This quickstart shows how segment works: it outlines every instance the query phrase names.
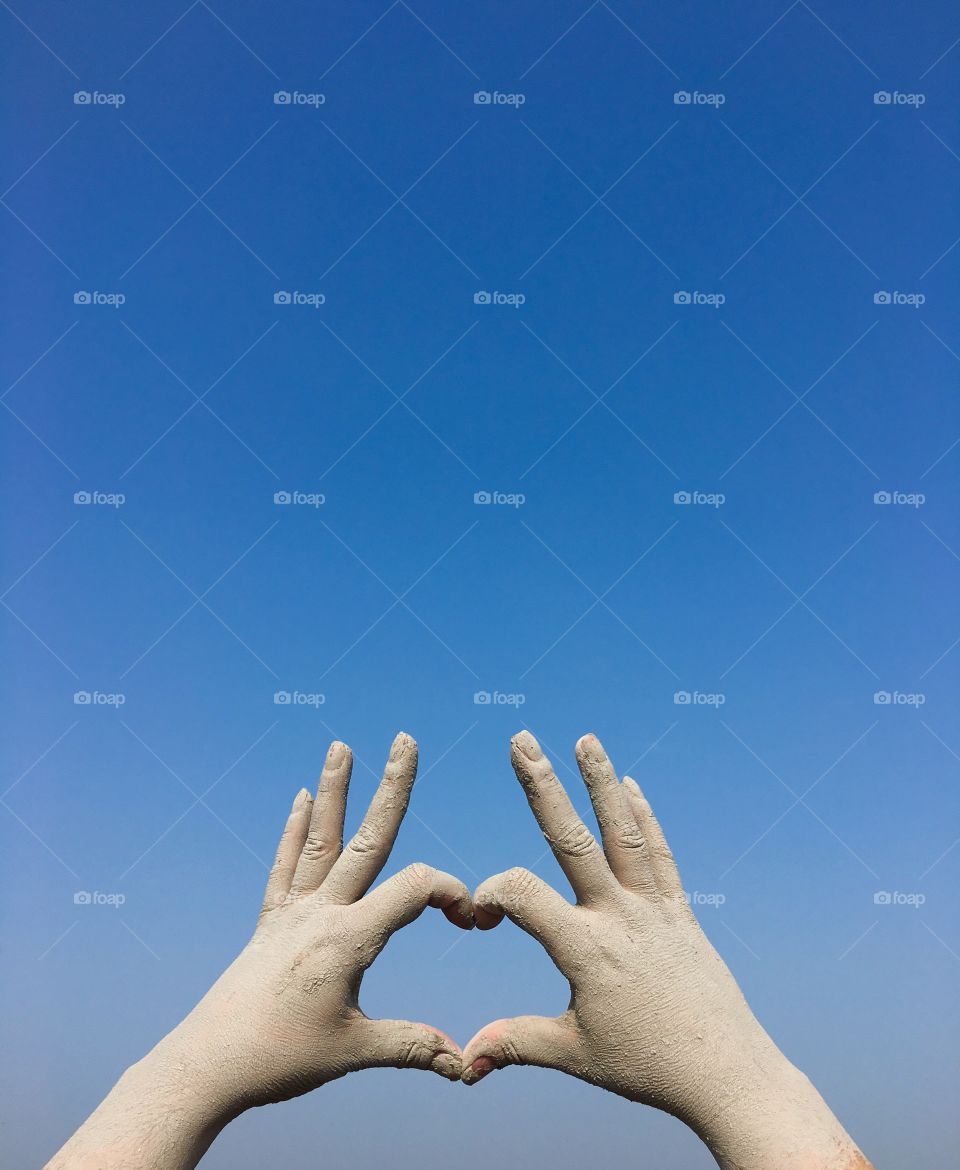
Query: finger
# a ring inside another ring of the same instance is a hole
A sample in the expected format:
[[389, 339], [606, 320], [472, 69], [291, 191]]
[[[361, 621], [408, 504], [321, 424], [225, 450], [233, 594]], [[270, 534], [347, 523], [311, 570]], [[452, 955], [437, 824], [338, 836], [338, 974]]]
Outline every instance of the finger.
[[578, 1050], [578, 1036], [572, 1014], [568, 1012], [564, 1016], [553, 1018], [532, 1015], [499, 1020], [487, 1025], [470, 1040], [463, 1052], [463, 1072], [461, 1078], [465, 1084], [472, 1085], [494, 1070], [510, 1065], [529, 1065], [571, 1071], [576, 1062]]
[[407, 807], [417, 769], [418, 749], [414, 739], [402, 731], [394, 739], [383, 777], [358, 830], [335, 862], [323, 884], [324, 897], [342, 903], [350, 903], [360, 898], [376, 878], [388, 858]]
[[260, 916], [284, 902], [289, 894], [293, 877], [309, 827], [313, 803], [309, 792], [302, 788], [295, 798], [279, 843], [275, 859], [269, 875]]
[[685, 897], [681, 879], [672, 853], [662, 830], [648, 802], [636, 782], [625, 776], [623, 786], [642, 833], [649, 847], [652, 866], [657, 886], [660, 892], [666, 896]]
[[415, 1068], [432, 1071], [452, 1081], [459, 1080], [462, 1069], [462, 1052], [449, 1036], [427, 1025], [401, 1020], [364, 1020], [357, 1025], [358, 1042], [356, 1056], [357, 1068], [380, 1067]]
[[477, 889], [474, 896], [474, 915], [478, 929], [485, 930], [495, 927], [505, 916], [541, 943], [561, 970], [575, 938], [575, 908], [545, 882], [528, 870], [517, 867], [485, 880]]
[[522, 731], [513, 737], [511, 744], [511, 758], [514, 769], [543, 832], [580, 902], [587, 904], [598, 902], [616, 886], [616, 881], [595, 839], [579, 817], [536, 740], [528, 731]]
[[611, 869], [621, 885], [632, 890], [639, 891], [653, 886], [653, 876], [650, 869], [649, 852], [637, 821], [627, 802], [613, 766], [596, 735], [587, 734], [578, 741], [575, 750], [580, 772], [589, 793], [601, 832], [604, 851]]
[[414, 863], [395, 874], [365, 896], [357, 906], [364, 924], [364, 936], [374, 944], [374, 958], [392, 934], [417, 919], [428, 906], [441, 909], [450, 922], [466, 930], [473, 928], [473, 906], [469, 891], [463, 883], [451, 875], [421, 863]]
[[353, 758], [350, 748], [339, 741], [334, 741], [328, 750], [319, 784], [306, 838], [291, 884], [291, 893], [300, 894], [317, 889], [329, 872], [342, 850], [342, 836], [347, 794], [352, 768]]

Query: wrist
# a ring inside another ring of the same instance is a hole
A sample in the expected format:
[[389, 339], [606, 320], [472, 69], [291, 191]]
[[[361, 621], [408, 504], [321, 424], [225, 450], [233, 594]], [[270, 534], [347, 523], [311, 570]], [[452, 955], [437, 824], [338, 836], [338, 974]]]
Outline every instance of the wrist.
[[191, 1053], [187, 1021], [158, 1044], [149, 1054], [126, 1070], [104, 1101], [50, 1162], [45, 1170], [140, 1170], [147, 1165], [153, 1170], [192, 1170], [227, 1123], [245, 1108], [230, 1092], [222, 1077], [213, 1076]]
[[858, 1170], [872, 1169], [809, 1079], [787, 1060], [758, 1025], [760, 1036], [735, 1062], [713, 1069], [698, 1099], [699, 1103], [693, 1115], [685, 1119], [708, 1146], [722, 1170]]

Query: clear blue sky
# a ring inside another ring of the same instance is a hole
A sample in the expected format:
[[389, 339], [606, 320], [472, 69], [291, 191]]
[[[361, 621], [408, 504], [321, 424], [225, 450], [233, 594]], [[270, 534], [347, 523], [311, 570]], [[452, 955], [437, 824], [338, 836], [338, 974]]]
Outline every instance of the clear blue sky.
[[[877, 1165], [933, 1170], [956, 1161], [958, 813], [958, 353], [958, 19], [947, 4], [623, 3], [193, 3], [65, 5], [14, 0], [0, 8], [4, 50], [2, 449], [3, 806], [0, 811], [3, 1144], [10, 1167], [42, 1163], [120, 1074], [183, 1015], [249, 937], [271, 854], [293, 792], [314, 779], [333, 735], [355, 747], [354, 826], [396, 729], [419, 739], [423, 774], [390, 868], [421, 858], [475, 881], [518, 863], [562, 884], [508, 766], [507, 737], [523, 725], [540, 735], [584, 810], [571, 747], [589, 729], [650, 794], [690, 890], [725, 899], [697, 911], [766, 1027], [820, 1088]], [[370, 1072], [236, 1122], [207, 1156], [210, 1167], [383, 1163], [570, 1168], [591, 1162], [692, 1170], [712, 1160], [681, 1124], [554, 1073], [511, 1069], [470, 1091], [412, 1074]], [[396, 939], [363, 984], [368, 1012], [428, 1019], [464, 1041], [491, 1017], [564, 1007], [566, 986], [543, 954], [513, 927], [461, 939], [433, 914]], [[123, 896], [123, 905], [74, 905], [78, 890]], [[274, 504], [275, 492], [323, 493], [324, 504]], [[123, 705], [74, 702], [75, 692], [123, 696]], [[276, 691], [323, 696], [323, 703], [274, 703]], [[878, 890], [925, 898], [878, 906]], [[677, 491], [726, 499], [675, 505]], [[478, 491], [526, 499], [475, 505]], [[876, 505], [877, 491], [924, 498]], [[476, 691], [524, 699], [477, 705]], [[876, 704], [875, 691], [925, 700]], [[677, 691], [726, 701], [675, 703]]]

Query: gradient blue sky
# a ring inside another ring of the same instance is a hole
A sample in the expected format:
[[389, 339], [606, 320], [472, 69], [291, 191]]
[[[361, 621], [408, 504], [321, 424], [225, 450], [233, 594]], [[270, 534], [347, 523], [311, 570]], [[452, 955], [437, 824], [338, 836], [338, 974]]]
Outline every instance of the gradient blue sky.
[[[571, 746], [589, 729], [650, 794], [691, 890], [725, 899], [697, 911], [765, 1026], [821, 1089], [876, 1165], [932, 1170], [956, 1161], [958, 813], [958, 378], [958, 22], [951, 5], [600, 3], [193, 3], [119, 4], [4, 3], [3, 324], [3, 752], [0, 1081], [6, 1166], [39, 1165], [93, 1108], [121, 1072], [182, 1017], [247, 939], [290, 797], [316, 778], [329, 738], [344, 738], [358, 755], [349, 825], [356, 825], [397, 728], [420, 740], [422, 777], [389, 870], [420, 858], [475, 881], [516, 863], [563, 883], [510, 772], [506, 740], [521, 725], [538, 733], [584, 812]], [[370, 1072], [238, 1120], [207, 1155], [210, 1168], [292, 1164], [580, 1167], [584, 1161], [690, 1170], [713, 1161], [681, 1124], [554, 1073], [510, 1069], [471, 1091], [412, 1073]], [[564, 1007], [565, 983], [537, 947], [513, 927], [462, 938], [431, 914], [394, 940], [363, 985], [367, 1012], [427, 1019], [464, 1041], [491, 1017]], [[323, 507], [274, 504], [276, 491], [324, 493]], [[76, 891], [122, 894], [122, 907], [73, 904]], [[124, 493], [123, 506], [74, 504], [74, 492]], [[276, 291], [324, 294], [322, 306], [274, 304]], [[724, 493], [723, 506], [673, 503], [679, 491]], [[923, 905], [875, 905], [877, 890], [923, 895]], [[324, 695], [322, 706], [275, 704], [276, 691]], [[325, 95], [323, 105], [274, 104], [275, 91]], [[479, 491], [523, 494], [523, 506], [473, 503]], [[873, 503], [881, 491], [924, 494], [922, 506]], [[123, 707], [73, 702], [78, 691], [124, 695]], [[477, 291], [523, 294], [525, 304], [474, 304]], [[123, 305], [74, 304], [75, 292], [123, 294]], [[724, 695], [723, 706], [675, 703], [676, 691]], [[724, 295], [722, 306], [674, 303], [679, 291]], [[523, 104], [474, 104], [476, 91], [523, 95]], [[922, 294], [922, 305], [873, 303], [876, 292]], [[924, 704], [875, 704], [876, 691], [924, 696]], [[522, 696], [522, 706], [474, 703], [482, 691]], [[676, 91], [723, 95], [724, 102], [675, 104]], [[74, 103], [75, 92], [123, 95], [124, 103]], [[922, 94], [925, 100], [875, 104], [874, 93]]]

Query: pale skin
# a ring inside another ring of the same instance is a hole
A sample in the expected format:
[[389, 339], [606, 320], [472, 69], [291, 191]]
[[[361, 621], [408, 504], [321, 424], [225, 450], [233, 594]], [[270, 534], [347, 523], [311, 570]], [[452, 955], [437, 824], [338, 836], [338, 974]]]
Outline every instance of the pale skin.
[[462, 1068], [460, 1048], [439, 1030], [406, 1020], [369, 1020], [357, 1005], [361, 979], [393, 932], [415, 920], [427, 906], [439, 907], [452, 923], [467, 930], [473, 925], [470, 893], [459, 880], [425, 865], [412, 864], [367, 893], [388, 858], [405, 812], [417, 769], [417, 744], [402, 732], [394, 741], [382, 781], [359, 830], [344, 849], [340, 843], [353, 754], [342, 742], [331, 744], [315, 799], [302, 789], [294, 801], [269, 878], [259, 921], [249, 944], [182, 1023], [124, 1075], [97, 1110], [46, 1166], [53, 1170], [192, 1170], [228, 1121], [250, 1107], [295, 1097], [355, 1070], [383, 1066], [425, 1069], [457, 1081]]
[[[691, 913], [666, 839], [638, 785], [627, 777], [621, 783], [597, 738], [588, 734], [577, 743], [576, 757], [600, 826], [602, 847], [583, 823], [532, 735], [523, 731], [512, 740], [512, 761], [529, 803], [577, 897], [575, 906], [526, 869], [514, 869], [484, 881], [472, 897], [459, 880], [424, 865], [412, 865], [368, 892], [387, 859], [407, 806], [417, 767], [417, 744], [402, 732], [394, 741], [383, 780], [355, 837], [342, 848], [342, 827], [353, 756], [344, 743], [331, 744], [315, 800], [304, 789], [297, 795], [282, 836], [253, 939], [187, 1018], [124, 1076], [93, 1115], [46, 1166], [50, 1170], [193, 1170], [222, 1128], [247, 1108], [297, 1096], [347, 1073], [370, 1067], [415, 1067], [472, 1085], [497, 1068], [525, 1064], [556, 1069], [679, 1117], [703, 1139], [722, 1170], [873, 1170], [809, 1081], [783, 1056], [752, 1014], [730, 973]], [[490, 929], [508, 917], [542, 944], [571, 985], [571, 1006], [559, 1017], [528, 1016], [496, 1021], [480, 1031], [462, 1052], [442, 1031], [405, 1020], [369, 1020], [357, 1006], [360, 980], [394, 931], [416, 919], [427, 906], [439, 907], [457, 927]]]
[[637, 784], [627, 777], [621, 783], [596, 736], [579, 739], [575, 754], [601, 830], [602, 849], [576, 812], [533, 735], [522, 731], [512, 741], [512, 763], [536, 818], [577, 898], [575, 906], [528, 870], [513, 869], [484, 881], [473, 895], [477, 928], [490, 930], [506, 916], [540, 942], [571, 985], [570, 1007], [559, 1017], [528, 1016], [496, 1021], [476, 1034], [463, 1051], [464, 1083], [474, 1084], [495, 1069], [519, 1063], [557, 1069], [635, 1101], [663, 1109], [690, 1125], [708, 1146], [722, 1170], [871, 1170], [870, 1165], [807, 1078], [784, 1057], [753, 1015], [727, 967], [707, 939], [689, 908], [667, 840]]

